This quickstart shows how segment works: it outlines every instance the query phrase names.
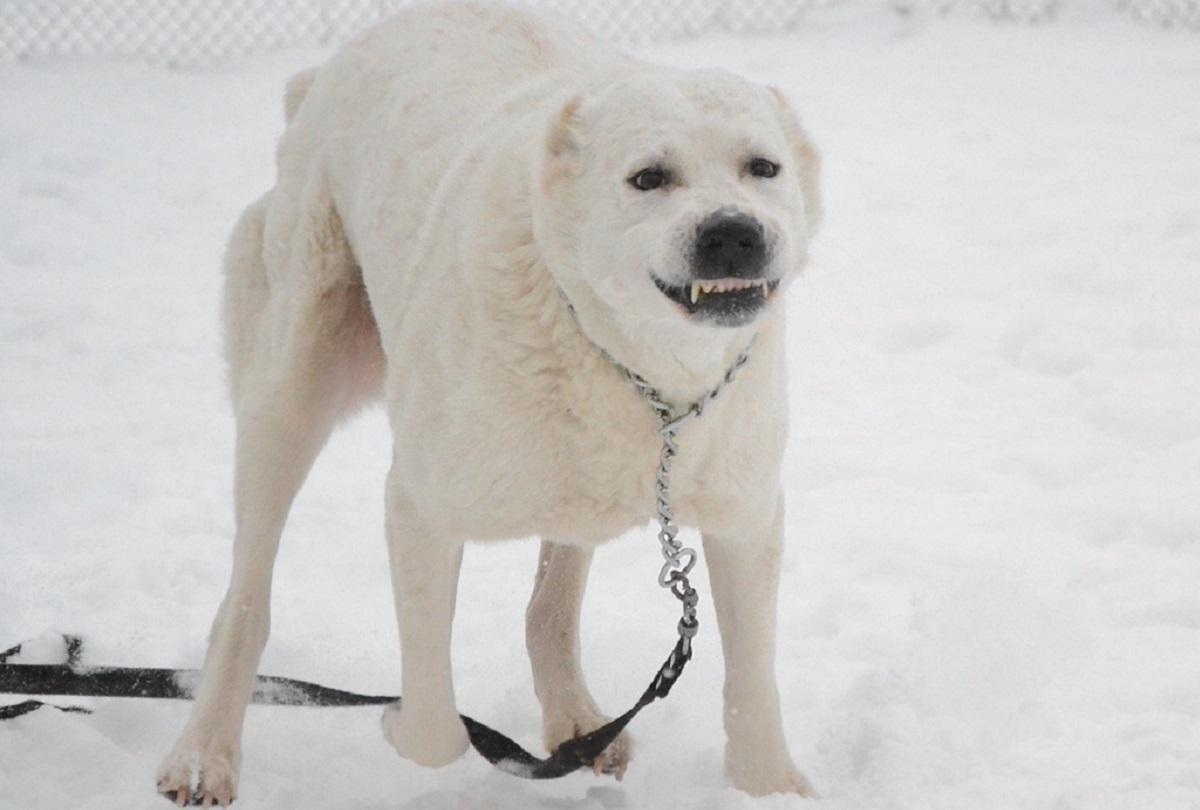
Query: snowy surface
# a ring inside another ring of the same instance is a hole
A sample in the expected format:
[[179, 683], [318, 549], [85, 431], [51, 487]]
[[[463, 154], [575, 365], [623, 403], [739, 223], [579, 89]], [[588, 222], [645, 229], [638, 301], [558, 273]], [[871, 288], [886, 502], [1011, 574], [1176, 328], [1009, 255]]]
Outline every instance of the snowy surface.
[[[720, 653], [708, 602], [697, 658], [671, 698], [637, 719], [635, 760], [623, 784], [577, 775], [553, 784], [518, 782], [471, 756], [439, 772], [401, 762], [380, 736], [378, 709], [250, 708], [239, 805], [248, 808], [827, 808], [831, 810], [1197, 810], [1200, 797], [1200, 39], [1091, 18], [1031, 29], [961, 21], [917, 24], [881, 17], [813, 23], [791, 38], [699, 41], [650, 54], [673, 64], [722, 64], [788, 91], [825, 151], [828, 220], [813, 268], [790, 295], [793, 432], [785, 469], [790, 511], [778, 670], [792, 751], [825, 798], [751, 800], [729, 789], [721, 776]], [[89, 663], [197, 666], [228, 569], [232, 433], [219, 352], [217, 268], [226, 233], [241, 207], [270, 184], [284, 77], [325, 54], [311, 51], [257, 59], [202, 73], [173, 73], [120, 63], [0, 68], [0, 647], [56, 628], [86, 636]], [[380, 513], [389, 435], [377, 411], [337, 433], [296, 504], [277, 569], [273, 634], [262, 669], [370, 693], [394, 691], [400, 671]], [[153, 770], [185, 719], [186, 704], [106, 700], [91, 717], [44, 711], [0, 725], [0, 809], [166, 807], [153, 793]], [[521, 636], [537, 545], [530, 541], [467, 551], [454, 643], [459, 707], [537, 746], [539, 723]], [[585, 608], [585, 667], [602, 706], [620, 710], [639, 693], [670, 645], [674, 608], [653, 583], [656, 552], [648, 529], [600, 550]]]

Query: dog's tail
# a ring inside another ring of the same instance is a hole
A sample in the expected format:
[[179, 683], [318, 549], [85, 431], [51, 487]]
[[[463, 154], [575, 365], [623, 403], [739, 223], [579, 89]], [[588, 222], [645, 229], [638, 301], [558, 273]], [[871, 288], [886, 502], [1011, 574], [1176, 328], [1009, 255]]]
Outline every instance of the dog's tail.
[[292, 76], [287, 82], [284, 99], [285, 122], [290, 123], [294, 118], [319, 72], [319, 68], [315, 67], [305, 70]]

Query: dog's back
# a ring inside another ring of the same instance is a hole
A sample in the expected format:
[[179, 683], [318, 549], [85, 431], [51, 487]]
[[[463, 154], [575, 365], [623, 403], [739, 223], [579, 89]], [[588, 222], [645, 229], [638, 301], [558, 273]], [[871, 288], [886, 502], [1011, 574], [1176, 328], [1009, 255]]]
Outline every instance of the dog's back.
[[[598, 74], [605, 66], [632, 61], [573, 24], [555, 17], [507, 7], [466, 3], [406, 10], [373, 28], [334, 57], [317, 75], [300, 74], [289, 85], [287, 105], [295, 114], [280, 146], [281, 174], [292, 169], [284, 164], [294, 143], [302, 145], [315, 136], [325, 144], [321, 154], [345, 185], [357, 187], [363, 173], [394, 173], [393, 187], [425, 200], [432, 195], [448, 168], [472, 143], [498, 131], [497, 117], [525, 113], [542, 97], [574, 82], [573, 77]], [[358, 219], [357, 200], [337, 197], [353, 243]]]
[[[379, 211], [388, 212], [387, 262], [392, 283], [400, 283], [431, 208], [428, 204], [399, 204], [399, 200], [432, 200], [457, 159], [495, 129], [497, 116], [524, 114], [541, 98], [563, 86], [563, 73], [577, 76], [603, 65], [625, 65], [631, 61], [565, 20], [502, 6], [464, 3], [405, 10], [363, 34], [325, 65], [297, 73], [287, 84], [284, 101], [286, 128], [277, 147], [278, 176], [275, 188], [247, 208], [234, 230], [226, 254], [226, 344], [234, 401], [238, 403], [265, 341], [273, 340], [263, 322], [274, 297], [298, 294], [321, 302], [321, 324], [335, 324], [327, 338], [338, 346], [348, 371], [345, 410], [379, 392], [384, 368], [377, 328], [363, 282], [364, 258], [354, 248], [380, 239], [356, 238], [356, 232], [379, 227]], [[386, 189], [392, 201], [345, 192], [367, 186]], [[311, 232], [301, 243], [319, 251], [296, 256], [296, 232]], [[362, 184], [365, 175], [386, 174], [386, 183]]]

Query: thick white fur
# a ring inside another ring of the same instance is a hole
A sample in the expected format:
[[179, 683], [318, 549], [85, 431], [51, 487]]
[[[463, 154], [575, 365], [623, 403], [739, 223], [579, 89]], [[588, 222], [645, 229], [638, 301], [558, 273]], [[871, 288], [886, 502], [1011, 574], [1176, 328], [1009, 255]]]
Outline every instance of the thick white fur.
[[[384, 713], [385, 734], [401, 755], [426, 766], [446, 765], [467, 749], [451, 682], [450, 635], [463, 542], [540, 535], [543, 546], [526, 632], [548, 747], [603, 722], [578, 666], [578, 614], [593, 546], [651, 518], [658, 441], [649, 408], [596, 349], [597, 344], [683, 405], [713, 385], [755, 332], [759, 341], [736, 383], [685, 429], [672, 478], [678, 520], [701, 529], [726, 661], [727, 772], [737, 787], [755, 794], [809, 790], [786, 750], [774, 673], [775, 603], [784, 516], [779, 472], [787, 419], [782, 289], [799, 271], [816, 217], [816, 157], [781, 96], [718, 71], [674, 71], [627, 58], [564, 23], [500, 7], [457, 5], [408, 11], [371, 31], [323, 66], [289, 82], [276, 186], [243, 214], [228, 248], [225, 319], [237, 426], [236, 531], [232, 580], [213, 625], [203, 682], [192, 715], [159, 774], [159, 789], [182, 800], [229, 803], [236, 793], [242, 721], [268, 630], [271, 577], [278, 541], [293, 498], [337, 419], [382, 393], [394, 434], [393, 465], [387, 481], [387, 530], [402, 643], [403, 710]], [[723, 328], [694, 322], [655, 288], [648, 274], [685, 281], [687, 244], [700, 218], [729, 205], [763, 221], [774, 247], [771, 273], [783, 279], [764, 315], [742, 328]], [[656, 159], [671, 162], [679, 183], [669, 191], [637, 192], [625, 180]], [[778, 178], [748, 177], [744, 161], [757, 154], [782, 164]], [[621, 772], [629, 757], [629, 740], [620, 739], [597, 766]], [[562, 302], [560, 287], [578, 309], [578, 324]]]

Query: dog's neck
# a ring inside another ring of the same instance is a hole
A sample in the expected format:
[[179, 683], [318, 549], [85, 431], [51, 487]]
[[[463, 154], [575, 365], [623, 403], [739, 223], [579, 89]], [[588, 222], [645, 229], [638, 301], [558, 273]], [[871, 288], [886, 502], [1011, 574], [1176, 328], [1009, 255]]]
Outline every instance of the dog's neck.
[[632, 335], [622, 327], [614, 313], [584, 284], [562, 286], [563, 304], [584, 336], [617, 363], [641, 376], [677, 409], [685, 408], [719, 384], [739, 353], [747, 349], [755, 337], [756, 327], [732, 329], [713, 327], [694, 327], [681, 329], [678, 324], [639, 324], [639, 334]]

